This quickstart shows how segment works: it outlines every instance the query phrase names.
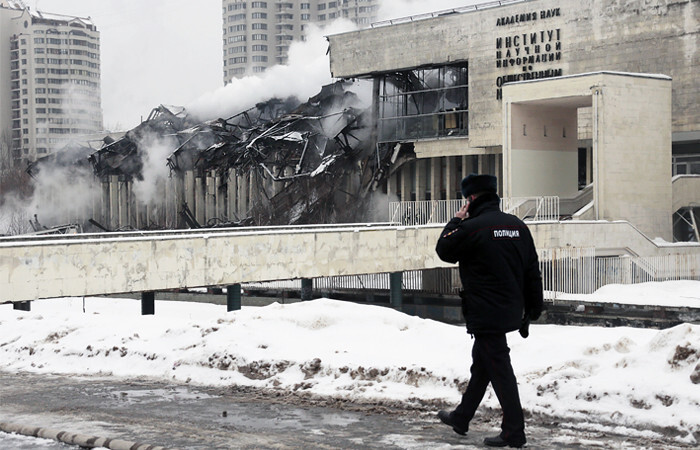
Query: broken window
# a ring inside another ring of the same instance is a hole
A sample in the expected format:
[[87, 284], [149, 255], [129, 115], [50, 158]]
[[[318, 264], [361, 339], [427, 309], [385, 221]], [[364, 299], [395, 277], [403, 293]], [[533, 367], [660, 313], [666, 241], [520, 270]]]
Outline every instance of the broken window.
[[454, 65], [417, 69], [403, 72], [386, 74], [380, 77], [380, 93], [379, 142], [391, 142], [463, 135], [468, 135], [468, 67], [466, 62]]

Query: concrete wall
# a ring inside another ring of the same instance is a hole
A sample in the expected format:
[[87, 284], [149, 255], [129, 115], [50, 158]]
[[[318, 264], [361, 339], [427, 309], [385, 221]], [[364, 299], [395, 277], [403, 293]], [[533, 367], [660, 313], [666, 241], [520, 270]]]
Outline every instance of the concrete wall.
[[556, 195], [562, 198], [574, 197], [578, 191], [578, 156], [576, 130], [577, 126], [576, 108], [547, 107], [522, 104], [512, 105], [511, 146], [510, 164], [514, 167], [511, 182], [510, 195], [514, 197], [539, 196], [549, 196]]
[[[0, 238], [0, 301], [20, 301], [47, 298], [146, 291], [299, 278], [401, 271], [454, 266], [438, 260], [434, 247], [443, 225], [429, 225], [414, 227], [371, 227], [360, 225], [327, 227], [270, 227], [239, 230], [117, 233], [105, 235], [48, 236], [32, 238]], [[596, 255], [629, 254], [643, 256], [700, 254], [700, 244], [659, 246], [650, 240], [628, 223], [574, 222], [530, 223], [537, 248], [580, 247], [596, 247]]]
[[[611, 2], [607, 0], [535, 0], [394, 25], [329, 36], [331, 72], [336, 77], [351, 77], [465, 60], [469, 62], [469, 147], [501, 146], [502, 136], [501, 101], [496, 98], [501, 77], [533, 77], [556, 74], [559, 69], [563, 75], [605, 70], [666, 74], [673, 78], [673, 132], [700, 130], [700, 86], [697, 82], [697, 74], [700, 67], [700, 2], [693, 0], [636, 0], [621, 2]], [[547, 62], [518, 63], [517, 58], [524, 55], [547, 56]], [[551, 45], [553, 50], [546, 52], [546, 45]]]

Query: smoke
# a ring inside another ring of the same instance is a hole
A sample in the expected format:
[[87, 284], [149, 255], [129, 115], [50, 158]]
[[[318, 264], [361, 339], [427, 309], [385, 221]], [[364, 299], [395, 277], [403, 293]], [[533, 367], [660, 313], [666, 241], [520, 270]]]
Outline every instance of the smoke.
[[293, 95], [302, 101], [318, 93], [319, 89], [332, 81], [328, 53], [328, 45], [325, 35], [340, 33], [357, 29], [352, 22], [345, 20], [336, 20], [323, 29], [311, 24], [305, 41], [292, 43], [289, 50], [287, 65], [277, 65], [269, 68], [259, 76], [249, 76], [233, 80], [228, 85], [203, 95], [186, 107], [188, 111], [201, 120], [209, 120], [221, 117], [228, 117], [253, 107], [256, 103], [274, 98], [287, 98]]
[[167, 165], [167, 159], [179, 145], [177, 139], [171, 136], [164, 136], [150, 135], [139, 142], [140, 151], [142, 155], [142, 180], [135, 180], [133, 184], [133, 191], [135, 198], [144, 204], [153, 204], [162, 200], [165, 196], [163, 190], [165, 185], [165, 181], [169, 175], [170, 171]]
[[34, 231], [29, 223], [35, 219], [44, 226], [51, 227], [60, 225], [73, 224], [85, 225], [87, 219], [94, 216], [101, 193], [100, 184], [88, 166], [76, 167], [66, 167], [47, 164], [41, 168], [39, 176], [33, 182], [33, 194], [28, 199], [18, 193], [6, 193], [3, 197], [2, 207], [0, 207], [0, 234], [14, 235]]

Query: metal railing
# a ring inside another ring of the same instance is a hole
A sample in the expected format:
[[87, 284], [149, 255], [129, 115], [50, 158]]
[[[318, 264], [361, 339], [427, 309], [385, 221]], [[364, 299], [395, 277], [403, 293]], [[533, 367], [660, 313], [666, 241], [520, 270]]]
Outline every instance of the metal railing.
[[[389, 202], [389, 222], [396, 224], [409, 226], [433, 223], [445, 223], [449, 221], [464, 203], [464, 199], [458, 200], [439, 200], [421, 201]], [[505, 198], [501, 199], [501, 209], [506, 212], [528, 221], [536, 221], [559, 220], [560, 209], [558, 196], [547, 196], [545, 197], [525, 197]]]
[[[700, 255], [684, 254], [677, 254], [649, 257], [616, 256], [612, 257], [596, 257], [594, 248], [565, 247], [567, 248], [538, 249], [540, 269], [542, 274], [545, 298], [551, 300], [559, 298], [565, 294], [590, 294], [606, 284], [630, 284], [676, 280], [700, 280]], [[454, 267], [439, 269], [404, 271], [402, 289], [414, 293], [452, 295], [456, 295], [461, 287], [458, 268]], [[376, 291], [387, 293], [390, 289], [389, 273], [350, 275], [315, 278], [313, 284], [314, 290], [321, 293]], [[301, 290], [301, 280], [288, 280], [275, 282], [255, 283], [247, 283], [242, 286], [247, 289], [292, 290]]]

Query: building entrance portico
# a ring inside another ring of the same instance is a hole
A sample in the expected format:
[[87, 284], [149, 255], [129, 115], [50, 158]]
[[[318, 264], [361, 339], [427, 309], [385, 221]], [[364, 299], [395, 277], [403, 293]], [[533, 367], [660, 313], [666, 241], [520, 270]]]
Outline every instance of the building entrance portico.
[[658, 237], [672, 241], [673, 192], [669, 177], [671, 162], [671, 80], [668, 76], [611, 72], [597, 72], [578, 75], [505, 84], [503, 90], [503, 121], [504, 125], [503, 148], [503, 197], [559, 196], [563, 201], [578, 196], [578, 152], [579, 110], [588, 106], [591, 110], [590, 124], [592, 140], [592, 200], [578, 210], [578, 218], [601, 220], [628, 220], [651, 239]]

